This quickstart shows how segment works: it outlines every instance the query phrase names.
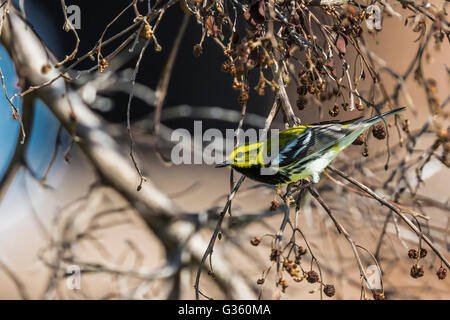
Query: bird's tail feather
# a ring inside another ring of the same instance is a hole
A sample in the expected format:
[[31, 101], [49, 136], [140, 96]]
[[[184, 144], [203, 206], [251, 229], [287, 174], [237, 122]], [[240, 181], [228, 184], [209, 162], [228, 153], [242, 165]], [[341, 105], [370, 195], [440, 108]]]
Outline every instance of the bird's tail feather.
[[405, 110], [406, 108], [404, 107], [400, 107], [402, 108], [399, 108], [385, 112], [381, 114], [368, 119], [355, 122], [354, 124], [359, 125], [357, 124], [371, 125], [377, 122], [382, 120], [382, 118], [385, 118], [389, 116]]

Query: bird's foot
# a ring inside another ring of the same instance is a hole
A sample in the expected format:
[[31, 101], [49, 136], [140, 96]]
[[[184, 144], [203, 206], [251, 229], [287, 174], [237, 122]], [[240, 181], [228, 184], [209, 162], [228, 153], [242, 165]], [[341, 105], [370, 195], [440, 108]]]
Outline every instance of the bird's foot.
[[286, 189], [286, 193], [282, 196], [282, 199], [287, 203], [285, 204], [289, 205], [296, 202], [295, 201], [292, 195], [293, 191], [292, 188], [293, 184], [289, 184]]

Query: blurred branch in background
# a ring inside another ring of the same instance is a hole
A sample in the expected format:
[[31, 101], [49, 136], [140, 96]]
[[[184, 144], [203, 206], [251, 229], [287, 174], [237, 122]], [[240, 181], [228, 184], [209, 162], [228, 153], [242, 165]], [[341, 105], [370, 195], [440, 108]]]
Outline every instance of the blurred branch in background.
[[[121, 148], [108, 133], [105, 123], [84, 104], [76, 92], [65, 85], [64, 80], [58, 79], [51, 84], [38, 89], [37, 93], [57, 117], [69, 132], [73, 132], [75, 139], [98, 172], [103, 182], [110, 185], [129, 201], [139, 213], [151, 230], [157, 234], [166, 248], [169, 255], [183, 247], [190, 252], [194, 259], [199, 259], [203, 240], [198, 236], [194, 236], [195, 224], [181, 221], [170, 223], [180, 214], [180, 210], [162, 193], [148, 180], [140, 191], [135, 190], [139, 180], [138, 174], [130, 164], [129, 160], [121, 152]], [[6, 21], [2, 33], [2, 43], [9, 51], [16, 65], [18, 75], [32, 85], [37, 86], [59, 76], [53, 65], [57, 62], [53, 58], [49, 57], [47, 49], [22, 19], [15, 12], [13, 8], [5, 16]], [[223, 280], [230, 297], [237, 298], [252, 297], [252, 290], [245, 285], [246, 281], [234, 281], [229, 283]], [[232, 272], [226, 260], [220, 259], [220, 250], [215, 252], [215, 258], [221, 266], [217, 271], [217, 277], [226, 278]], [[42, 72], [44, 66], [49, 66], [49, 72]], [[15, 39], [19, 33], [21, 39]]]

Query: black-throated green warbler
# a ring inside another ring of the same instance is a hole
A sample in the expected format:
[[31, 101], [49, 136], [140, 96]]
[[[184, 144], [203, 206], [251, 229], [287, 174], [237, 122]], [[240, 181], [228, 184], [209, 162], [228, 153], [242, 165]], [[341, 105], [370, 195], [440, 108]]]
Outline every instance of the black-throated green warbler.
[[270, 155], [273, 137], [260, 142], [244, 144], [235, 148], [225, 161], [215, 167], [230, 166], [247, 177], [267, 184], [278, 185], [286, 184], [305, 179], [310, 179], [314, 183], [318, 183], [320, 174], [338, 154], [352, 143], [357, 137], [371, 126], [386, 117], [404, 110], [406, 108], [398, 108], [365, 120], [355, 119], [343, 122], [325, 122], [313, 125], [297, 126], [280, 132], [278, 136], [278, 154]]

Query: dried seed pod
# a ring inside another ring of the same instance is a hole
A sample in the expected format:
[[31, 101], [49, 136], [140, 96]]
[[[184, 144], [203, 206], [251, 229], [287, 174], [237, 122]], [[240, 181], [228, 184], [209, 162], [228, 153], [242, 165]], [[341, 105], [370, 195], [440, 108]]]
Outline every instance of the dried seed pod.
[[420, 251], [420, 256], [421, 258], [425, 258], [427, 254], [427, 250], [423, 248], [421, 248]]
[[203, 50], [201, 45], [200, 44], [196, 44], [195, 46], [194, 44], [193, 50], [193, 54], [195, 57], [199, 57], [202, 54]]
[[270, 211], [275, 211], [279, 206], [279, 204], [277, 200], [274, 200], [271, 202]]
[[436, 273], [438, 278], [438, 279], [443, 280], [446, 278], [447, 270], [445, 268], [441, 267], [440, 267]]
[[261, 240], [261, 239], [260, 237], [256, 237], [251, 240], [251, 244], [254, 246], [258, 246], [260, 244]]
[[306, 278], [309, 283], [315, 283], [319, 281], [319, 275], [314, 271], [312, 270], [306, 273]]
[[160, 52], [162, 51], [162, 46], [158, 44], [156, 44], [155, 47], [155, 51]]
[[364, 144], [365, 140], [365, 138], [364, 134], [360, 134], [353, 142], [352, 144], [355, 145], [360, 145]]
[[99, 67], [98, 67], [100, 72], [102, 73], [104, 72], [107, 67], [108, 69], [109, 63], [106, 59], [102, 59], [99, 65]]
[[142, 27], [140, 34], [138, 35], [142, 38], [146, 39], [150, 39], [152, 37], [153, 33], [153, 31], [150, 25], [146, 20], [144, 23], [143, 29]]
[[339, 115], [339, 110], [340, 112], [339, 106], [336, 104], [335, 104], [332, 109], [329, 110], [329, 112], [330, 116], [335, 117]]
[[424, 274], [424, 272], [423, 267], [416, 264], [412, 266], [410, 273], [411, 277], [416, 278], [422, 277]]
[[380, 290], [376, 290], [373, 292], [373, 296], [375, 300], [384, 300], [386, 299], [384, 293]]
[[260, 285], [264, 284], [265, 280], [264, 278], [261, 278], [257, 280], [257, 284]]
[[430, 93], [436, 94], [438, 90], [438, 88], [437, 81], [434, 79], [430, 78], [426, 80], [427, 85], [429, 89], [432, 92]]
[[378, 125], [374, 125], [372, 129], [372, 134], [373, 132], [374, 137], [380, 140], [381, 140], [385, 139], [386, 135], [386, 132], [384, 126], [381, 124], [376, 124]]
[[293, 262], [292, 260], [288, 258], [284, 258], [283, 264], [286, 268], [286, 266], [290, 268]]
[[295, 277], [299, 275], [300, 269], [297, 267], [292, 266], [289, 270], [290, 271], [288, 271], [291, 277]]
[[321, 81], [318, 86], [319, 93], [323, 93], [325, 91], [326, 87], [326, 83], [323, 81]]
[[409, 120], [407, 119], [406, 118], [402, 124], [402, 129], [405, 133], [410, 134], [409, 125]]
[[334, 285], [325, 285], [325, 287], [323, 289], [324, 294], [329, 297], [333, 297], [335, 294], [335, 289]]
[[279, 250], [273, 249], [272, 250], [270, 256], [270, 261], [276, 261], [278, 256], [279, 256], [281, 252]]
[[230, 73], [232, 72], [233, 62], [229, 60], [225, 60], [227, 61], [224, 61], [221, 67], [221, 71], [226, 73]]
[[364, 157], [368, 157], [369, 155], [367, 150], [364, 150], [362, 153], [362, 154]]
[[418, 253], [416, 249], [410, 249], [408, 252], [408, 257], [411, 259], [417, 259], [418, 257]]
[[[242, 85], [237, 78], [234, 78], [232, 88], [235, 90], [240, 90]], [[234, 65], [233, 66], [234, 68]]]
[[366, 109], [365, 108], [364, 105], [360, 104], [359, 102], [355, 102], [355, 106], [358, 111], [362, 111]]
[[68, 23], [66, 22], [68, 21], [66, 21], [63, 26], [63, 30], [66, 32], [70, 31], [70, 28]]
[[307, 249], [303, 248], [305, 247], [299, 246], [298, 249], [298, 255], [301, 256], [306, 254], [307, 253]]
[[305, 98], [302, 97], [298, 99], [296, 103], [299, 110], [303, 110], [305, 108], [307, 101]]
[[241, 91], [241, 92], [238, 98], [238, 103], [242, 106], [246, 105], [247, 102], [249, 98], [248, 92], [246, 91]]

